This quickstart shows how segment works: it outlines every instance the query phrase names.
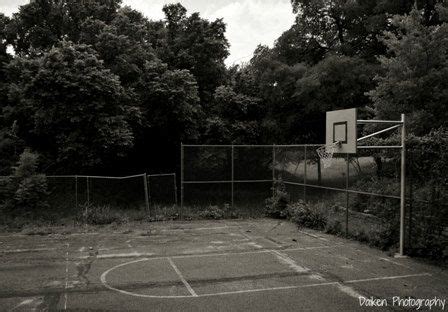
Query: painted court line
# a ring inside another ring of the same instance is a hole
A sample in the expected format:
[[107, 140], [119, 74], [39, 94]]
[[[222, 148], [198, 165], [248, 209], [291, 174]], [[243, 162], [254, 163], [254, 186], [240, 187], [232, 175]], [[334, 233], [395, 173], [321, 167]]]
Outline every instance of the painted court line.
[[382, 280], [387, 280], [400, 279], [424, 276], [432, 276], [431, 274], [427, 273], [380, 277], [354, 280], [350, 280], [342, 282], [325, 282], [302, 285], [297, 285], [278, 287], [244, 290], [240, 290], [225, 292], [198, 294], [194, 291], [185, 279], [170, 257], [163, 257], [168, 260], [173, 268], [189, 291], [191, 295], [177, 295], [172, 296], [162, 295], [147, 295], [130, 292], [110, 286], [106, 281], [107, 274], [119, 268], [131, 264], [151, 260], [148, 258], [144, 258], [131, 261], [117, 265], [107, 270], [101, 275], [100, 280], [105, 287], [123, 294], [138, 297], [165, 299], [175, 299], [199, 297], [206, 297], [237, 294], [252, 293], [270, 291], [284, 290], [333, 285], [338, 287], [342, 292], [356, 298], [360, 294], [345, 284], [352, 284]]
[[[134, 251], [135, 252], [125, 253], [121, 253], [105, 254], [99, 255], [98, 254], [97, 259], [105, 259], [124, 258], [132, 258], [141, 257], [146, 256], [144, 257], [152, 256], [155, 254], [153, 253], [148, 253], [142, 252], [142, 253]], [[81, 256], [77, 258], [80, 259], [86, 259], [89, 257], [87, 256]], [[165, 257], [158, 257], [156, 258], [150, 258], [153, 259], [160, 259]]]
[[167, 257], [169, 258], [167, 258], [170, 264], [173, 268], [181, 280], [182, 282], [188, 290], [193, 297], [197, 297], [198, 296], [195, 291], [194, 291], [190, 285], [183, 276], [179, 269], [177, 267], [174, 263], [171, 258]]
[[33, 249], [23, 249], [5, 250], [1, 250], [0, 253], [19, 253], [32, 252], [49, 251], [56, 250], [56, 248], [37, 248]]
[[[272, 252], [272, 249], [264, 249], [260, 250], [253, 250], [237, 252], [217, 253], [190, 254], [180, 255], [173, 255], [169, 258], [176, 259], [197, 258], [208, 257], [229, 256], [234, 255], [255, 254], [264, 253], [268, 253]], [[156, 260], [165, 259], [167, 256], [159, 256], [153, 257], [152, 256], [156, 255], [154, 253], [136, 252], [132, 252], [130, 253], [119, 253], [98, 255], [97, 259], [118, 258], [126, 258], [147, 257], [151, 257], [147, 260]], [[302, 251], [320, 249], [325, 249], [338, 247], [344, 244], [337, 244], [329, 246], [320, 246], [304, 247], [285, 249], [279, 249], [284, 252], [295, 251]], [[87, 256], [80, 256], [79, 259], [87, 258]]]
[[209, 293], [201, 294], [197, 296], [199, 297], [206, 297], [215, 296], [230, 295], [237, 294], [252, 293], [270, 291], [284, 290], [295, 289], [313, 287], [324, 286], [335, 285], [339, 282], [326, 282], [324, 283], [318, 283], [302, 285], [286, 286], [275, 287], [258, 289], [244, 290], [231, 291], [227, 292]]
[[294, 271], [298, 273], [302, 273], [310, 271], [308, 270], [310, 269], [306, 268], [300, 266], [291, 258], [287, 255], [276, 250], [271, 250], [272, 253], [276, 256], [279, 261], [287, 265]]
[[365, 297], [362, 295], [358, 292], [352, 288], [346, 285], [344, 285], [341, 283], [337, 283], [336, 285], [339, 291], [340, 291], [356, 299], [360, 298], [361, 297]]
[[389, 258], [380, 257], [379, 259], [393, 264], [396, 265], [404, 267], [408, 269], [410, 269], [412, 268], [404, 264], [388, 259]]
[[175, 232], [180, 232], [189, 231], [193, 231], [198, 230], [196, 231], [210, 230], [227, 229], [233, 227], [237, 227], [235, 226], [230, 226], [224, 225], [226, 226], [212, 227], [206, 227], [192, 228], [174, 229], [163, 229], [159, 231], [164, 233]]
[[320, 239], [318, 240], [328, 241], [327, 239], [313, 234], [309, 233], [305, 231], [298, 230], [296, 230], [300, 233], [304, 234], [313, 238]]
[[201, 294], [197, 297], [206, 297], [224, 295], [228, 295], [249, 293], [269, 291], [285, 290], [292, 289], [298, 289], [303, 288], [325, 286], [334, 285], [336, 286], [345, 293], [351, 296], [356, 296], [359, 294], [350, 288], [341, 289], [340, 287], [348, 287], [342, 284], [349, 283], [356, 283], [374, 281], [378, 280], [397, 279], [414, 277], [423, 276], [432, 276], [428, 273], [423, 273], [421, 274], [405, 275], [397, 276], [393, 276], [373, 278], [358, 280], [353, 280], [342, 282], [330, 282], [316, 283], [303, 285], [299, 285], [279, 287], [264, 288], [260, 289], [244, 290], [224, 292]]
[[[281, 262], [287, 265], [293, 270], [298, 273], [302, 273], [311, 271], [308, 268], [299, 266], [294, 259], [290, 258], [287, 254], [280, 252], [276, 250], [272, 250], [272, 252], [279, 260]], [[340, 291], [354, 298], [358, 298], [362, 295], [352, 288], [346, 285], [344, 285], [340, 283], [335, 284], [339, 291]], [[320, 280], [325, 281], [327, 281], [319, 274], [313, 274], [313, 277]]]
[[66, 246], [66, 259], [65, 278], [65, 284], [64, 301], [64, 310], [68, 309], [67, 308], [67, 295], [68, 281], [68, 277], [69, 257], [69, 243], [67, 243]]
[[390, 276], [381, 277], [362, 279], [354, 280], [350, 280], [343, 282], [346, 283], [357, 283], [374, 281], [383, 280], [389, 280], [406, 278], [415, 277], [428, 276], [432, 276], [432, 274], [428, 273], [422, 273], [418, 274], [410, 274], [406, 275]]

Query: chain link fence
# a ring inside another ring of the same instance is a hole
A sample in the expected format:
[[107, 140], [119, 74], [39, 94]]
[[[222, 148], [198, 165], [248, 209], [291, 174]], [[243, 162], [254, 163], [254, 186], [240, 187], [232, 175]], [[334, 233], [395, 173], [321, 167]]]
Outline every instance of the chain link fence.
[[140, 220], [144, 219], [151, 220], [169, 219], [179, 215], [177, 207], [176, 173], [166, 174], [144, 174], [122, 177], [75, 175], [54, 175], [44, 176], [45, 189], [35, 201], [41, 202], [29, 205], [34, 207], [19, 207], [17, 198], [22, 185], [26, 185], [26, 179], [11, 176], [5, 177], [0, 177], [0, 206], [6, 213], [15, 217], [24, 215], [56, 223], [67, 223], [62, 220], [72, 220], [76, 223], [89, 222], [89, 218], [98, 223], [114, 221], [121, 222], [127, 219]]
[[[386, 241], [389, 246], [399, 242], [400, 207], [400, 176], [401, 164], [400, 149], [362, 147], [356, 155], [335, 154], [331, 168], [324, 168], [315, 150], [322, 145], [182, 145], [181, 150], [181, 213], [193, 218], [205, 212], [218, 208], [228, 217], [252, 217], [263, 216], [265, 212], [265, 200], [272, 195], [274, 182], [280, 180], [284, 183], [290, 202], [304, 201], [326, 217], [328, 232], [340, 233], [362, 240], [368, 240], [374, 244], [381, 245]], [[447, 231], [447, 209], [437, 209], [431, 207], [438, 207], [427, 194], [412, 192], [417, 186], [413, 184], [408, 174], [406, 208], [406, 245], [411, 246], [413, 241], [422, 241], [424, 236], [439, 235], [442, 242]], [[431, 227], [429, 223], [437, 219]]]

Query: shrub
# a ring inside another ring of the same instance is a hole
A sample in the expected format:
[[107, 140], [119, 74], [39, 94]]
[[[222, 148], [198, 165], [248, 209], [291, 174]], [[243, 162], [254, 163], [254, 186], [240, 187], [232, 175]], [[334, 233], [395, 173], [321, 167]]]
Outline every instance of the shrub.
[[327, 223], [327, 218], [323, 215], [321, 211], [315, 207], [309, 207], [311, 206], [304, 201], [300, 200], [296, 202], [288, 205], [288, 212], [290, 219], [294, 222], [299, 226], [307, 227], [310, 228], [320, 230], [324, 229]]
[[286, 218], [288, 215], [288, 211], [287, 206], [288, 208], [289, 198], [286, 189], [285, 185], [281, 179], [274, 181], [274, 186], [272, 186], [273, 196], [265, 200], [266, 205], [265, 208], [265, 214], [270, 217], [277, 218]]
[[111, 210], [109, 206], [95, 206], [89, 203], [80, 204], [80, 208], [82, 212], [78, 215], [77, 220], [78, 222], [93, 225], [104, 225], [114, 223], [122, 223], [125, 221]]
[[199, 217], [205, 219], [212, 219], [214, 220], [223, 219], [225, 215], [225, 211], [217, 206], [213, 205], [211, 205], [206, 209], [202, 211], [199, 213]]
[[325, 230], [326, 233], [334, 235], [340, 235], [343, 233], [342, 230], [342, 226], [341, 222], [336, 220], [337, 221], [331, 222], [327, 222], [327, 224]]
[[383, 250], [389, 250], [392, 246], [397, 245], [398, 241], [397, 239], [399, 236], [399, 227], [388, 224], [383, 228], [379, 230], [369, 232], [369, 236], [367, 239], [368, 244], [375, 247], [379, 248]]
[[47, 181], [45, 176], [41, 174], [24, 178], [20, 181], [14, 196], [15, 207], [19, 210], [29, 212], [29, 213], [34, 212], [48, 208], [46, 198], [48, 194], [47, 189]]
[[34, 215], [38, 212], [41, 213], [49, 207], [46, 200], [48, 195], [47, 186], [47, 181], [45, 176], [41, 174], [37, 174], [38, 156], [26, 149], [20, 156], [17, 166], [14, 169], [14, 175], [6, 181], [6, 192], [10, 194], [10, 197], [5, 200], [4, 206], [11, 214], [26, 215]]

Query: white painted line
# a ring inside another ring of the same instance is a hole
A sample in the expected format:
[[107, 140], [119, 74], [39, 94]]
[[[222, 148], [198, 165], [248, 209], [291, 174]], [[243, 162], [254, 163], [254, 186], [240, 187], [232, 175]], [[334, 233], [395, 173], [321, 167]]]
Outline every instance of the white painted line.
[[163, 229], [159, 231], [162, 232], [167, 233], [172, 232], [176, 232], [195, 231], [212, 230], [227, 229], [233, 227], [237, 227], [235, 226], [230, 226], [224, 225], [226, 226], [212, 227], [207, 227], [191, 228], [173, 229]]
[[67, 297], [68, 279], [68, 272], [69, 254], [69, 243], [67, 243], [66, 246], [66, 259], [65, 278], [65, 284], [64, 301], [64, 310], [67, 310]]
[[195, 291], [194, 291], [190, 285], [183, 276], [179, 269], [177, 267], [174, 263], [171, 258], [167, 257], [169, 258], [167, 258], [170, 264], [173, 268], [181, 280], [182, 282], [188, 290], [193, 297], [197, 297], [198, 296]]
[[[90, 235], [98, 235], [102, 233], [96, 232], [85, 232], [81, 233], [73, 233], [66, 236], [75, 236]], [[110, 234], [111, 233], [107, 234], [110, 235]], [[115, 234], [117, 233], [112, 233]]]
[[10, 310], [8, 311], [11, 312], [17, 310], [18, 308], [24, 305], [29, 305], [35, 302], [36, 300], [36, 298], [31, 298], [33, 299], [26, 299], [21, 302]]
[[396, 265], [400, 266], [410, 269], [412, 268], [404, 264], [391, 260], [387, 258], [380, 257], [379, 259], [393, 264]]
[[20, 253], [31, 252], [48, 251], [56, 250], [56, 248], [37, 248], [33, 249], [23, 249], [5, 250], [1, 250], [0, 253]]
[[191, 295], [175, 296], [167, 296], [147, 295], [134, 293], [126, 291], [110, 286], [107, 282], [106, 278], [108, 273], [118, 268], [131, 264], [149, 260], [148, 258], [143, 258], [136, 260], [132, 261], [123, 263], [115, 266], [109, 269], [102, 273], [103, 274], [99, 277], [103, 285], [107, 288], [111, 290], [116, 291], [122, 294], [128, 295], [136, 297], [153, 298], [157, 298], [161, 299], [166, 298], [166, 299], [181, 298], [192, 298], [192, 296]]
[[262, 238], [266, 240], [270, 243], [274, 244], [277, 248], [281, 248], [282, 246], [282, 245], [278, 243], [273, 239], [270, 237], [264, 237]]
[[205, 297], [216, 296], [227, 295], [240, 294], [251, 293], [269, 291], [295, 289], [312, 287], [323, 286], [335, 285], [338, 283], [336, 282], [326, 282], [324, 283], [320, 283], [301, 285], [288, 286], [278, 287], [267, 288], [257, 289], [244, 290], [234, 291], [225, 292], [211, 293], [201, 294], [197, 296], [199, 297]]
[[294, 271], [298, 273], [302, 273], [310, 271], [308, 270], [310, 269], [306, 268], [300, 266], [291, 258], [287, 255], [276, 250], [271, 250], [271, 254], [272, 252], [277, 258], [281, 262], [287, 265]]
[[[105, 259], [124, 258], [129, 258], [140, 257], [145, 256], [145, 257], [154, 255], [154, 253], [148, 253], [132, 252], [130, 253], [122, 253], [106, 254], [98, 255], [97, 258], [100, 259]], [[86, 259], [89, 257], [87, 256], [81, 256], [77, 258], [80, 259]], [[153, 259], [157, 259], [166, 258], [164, 257], [159, 257], [155, 258], [150, 258]]]
[[346, 285], [340, 284], [342, 283], [337, 283], [336, 285], [338, 289], [339, 290], [344, 293], [356, 299], [358, 299], [361, 297], [365, 297], [352, 288]]
[[[292, 269], [296, 272], [299, 273], [309, 272], [310, 270], [307, 268], [302, 267], [297, 264], [294, 259], [290, 258], [287, 254], [280, 252], [276, 250], [272, 250], [272, 253], [277, 256], [278, 259], [282, 262], [286, 264]], [[342, 285], [341, 283], [336, 283], [337, 288], [342, 292], [356, 299], [362, 296], [361, 294], [360, 294], [352, 288], [346, 285]], [[311, 275], [311, 278], [314, 279], [325, 281], [325, 278], [324, 278], [319, 274], [316, 273]]]
[[391, 276], [380, 277], [363, 279], [354, 280], [350, 280], [343, 282], [346, 283], [355, 283], [366, 282], [382, 280], [389, 280], [406, 278], [415, 277], [428, 276], [432, 276], [432, 274], [428, 273], [423, 273], [419, 274], [411, 274], [407, 275]]
[[298, 232], [314, 238], [319, 239], [324, 241], [328, 241], [328, 240], [322, 237], [306, 232], [305, 231], [297, 230]]
[[[169, 256], [170, 258], [175, 259], [199, 258], [206, 257], [214, 257], [227, 256], [238, 255], [251, 254], [268, 253], [272, 252], [272, 249], [263, 249], [259, 250], [251, 250], [238, 252], [216, 253], [211, 252], [209, 253], [198, 254], [176, 255]], [[148, 261], [154, 260], [165, 259], [167, 256], [151, 257], [155, 255], [154, 253], [136, 252], [129, 253], [119, 253], [98, 255], [98, 259], [119, 258], [149, 257]], [[286, 249], [280, 250], [284, 252], [295, 251], [302, 251], [320, 249], [324, 249], [337, 247], [341, 245], [336, 244], [331, 246], [323, 246], [305, 247]], [[77, 259], [83, 259], [87, 258], [87, 256], [81, 256]]]
[[[422, 276], [431, 276], [431, 274], [427, 273], [396, 276], [389, 276], [355, 280], [351, 280], [343, 282], [328, 282], [316, 283], [301, 285], [296, 285], [280, 287], [263, 288], [259, 289], [239, 290], [235, 291], [200, 294], [196, 294], [192, 288], [191, 295], [166, 296], [160, 295], [145, 295], [126, 291], [110, 286], [106, 281], [107, 274], [116, 269], [131, 264], [151, 260], [147, 258], [140, 259], [120, 264], [113, 267], [107, 270], [101, 275], [100, 280], [105, 287], [111, 290], [119, 292], [119, 293], [136, 297], [167, 299], [191, 298], [200, 297], [206, 297], [228, 295], [251, 293], [282, 290], [295, 289], [333, 285], [337, 286], [339, 290], [353, 297], [359, 295], [356, 291], [343, 284], [351, 284], [381, 280], [385, 280], [406, 278]], [[167, 259], [172, 263], [169, 258], [165, 257], [163, 258]]]

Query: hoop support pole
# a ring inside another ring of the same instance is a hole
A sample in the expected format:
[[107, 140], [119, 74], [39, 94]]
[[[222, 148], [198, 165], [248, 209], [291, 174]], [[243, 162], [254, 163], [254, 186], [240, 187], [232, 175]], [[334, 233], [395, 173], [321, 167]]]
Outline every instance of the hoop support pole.
[[184, 201], [184, 146], [181, 142], [181, 147], [180, 156], [181, 160], [180, 177], [180, 211], [179, 215], [181, 216], [181, 220], [182, 218], [183, 209]]
[[404, 239], [405, 215], [405, 211], [406, 179], [406, 122], [406, 118], [404, 113], [401, 116], [402, 125], [401, 138], [401, 143], [402, 147], [401, 152], [401, 169], [400, 192], [400, 243], [399, 256], [404, 256]]
[[234, 146], [232, 143], [231, 148], [231, 206], [233, 212], [234, 210]]

